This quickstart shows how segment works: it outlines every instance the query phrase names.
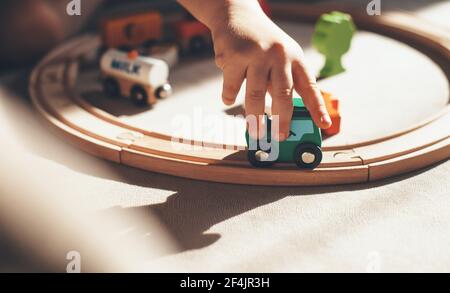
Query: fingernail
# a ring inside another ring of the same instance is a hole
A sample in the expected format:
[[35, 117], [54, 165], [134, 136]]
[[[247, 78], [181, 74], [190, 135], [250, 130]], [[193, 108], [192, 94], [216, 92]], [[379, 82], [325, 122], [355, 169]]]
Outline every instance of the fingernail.
[[287, 139], [287, 137], [286, 133], [279, 133], [279, 139], [277, 140], [282, 141], [283, 141]]
[[232, 99], [226, 98], [228, 97], [223, 97], [222, 99], [224, 104], [229, 106], [230, 105], [234, 104], [234, 100]]
[[329, 124], [331, 124], [331, 119], [329, 115], [327, 114], [323, 115], [322, 114], [321, 121], [321, 122], [328, 125]]

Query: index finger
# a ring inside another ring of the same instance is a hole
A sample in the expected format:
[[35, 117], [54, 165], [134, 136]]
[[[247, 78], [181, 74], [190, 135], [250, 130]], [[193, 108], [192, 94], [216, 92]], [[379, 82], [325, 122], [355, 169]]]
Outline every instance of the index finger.
[[322, 95], [317, 85], [315, 77], [311, 75], [302, 62], [297, 60], [292, 63], [292, 70], [294, 81], [294, 87], [297, 92], [301, 95], [304, 101], [305, 105], [309, 110], [314, 121], [319, 128], [325, 129], [329, 128], [332, 124], [331, 119], [326, 108]]

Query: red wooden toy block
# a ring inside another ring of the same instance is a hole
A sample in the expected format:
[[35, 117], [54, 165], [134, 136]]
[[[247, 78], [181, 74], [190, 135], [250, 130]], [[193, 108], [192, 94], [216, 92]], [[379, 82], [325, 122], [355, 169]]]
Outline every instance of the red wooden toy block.
[[327, 129], [323, 129], [322, 132], [325, 136], [330, 136], [335, 135], [340, 132], [341, 124], [341, 117], [339, 109], [339, 102], [338, 98], [334, 96], [330, 93], [322, 91], [322, 93], [328, 113], [330, 114], [332, 125], [331, 127]]

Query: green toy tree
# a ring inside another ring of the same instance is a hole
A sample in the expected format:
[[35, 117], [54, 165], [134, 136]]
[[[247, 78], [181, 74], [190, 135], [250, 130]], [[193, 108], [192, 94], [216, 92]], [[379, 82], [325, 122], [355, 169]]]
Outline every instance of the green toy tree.
[[313, 45], [320, 53], [324, 55], [326, 59], [325, 64], [320, 73], [320, 77], [329, 77], [344, 72], [345, 70], [342, 64], [342, 56], [349, 51], [352, 39], [356, 29], [352, 17], [348, 14], [335, 11], [334, 12], [323, 14], [317, 22], [315, 32], [313, 36]]

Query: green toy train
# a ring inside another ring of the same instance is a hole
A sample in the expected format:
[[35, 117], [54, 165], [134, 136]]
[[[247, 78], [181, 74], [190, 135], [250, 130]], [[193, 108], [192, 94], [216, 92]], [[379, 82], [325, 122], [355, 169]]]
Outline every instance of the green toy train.
[[248, 150], [247, 154], [249, 162], [255, 167], [269, 167], [278, 162], [288, 163], [293, 162], [301, 169], [314, 169], [319, 166], [322, 160], [322, 138], [320, 130], [313, 121], [309, 112], [306, 108], [302, 99], [297, 97], [293, 99], [294, 109], [291, 124], [290, 135], [284, 142], [278, 142], [272, 139], [271, 131], [272, 129], [272, 120], [265, 114], [266, 133], [264, 137], [258, 140], [250, 137], [248, 131], [246, 133], [246, 138]]

